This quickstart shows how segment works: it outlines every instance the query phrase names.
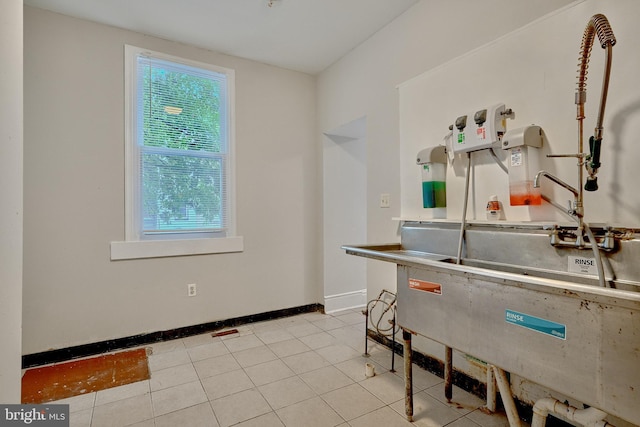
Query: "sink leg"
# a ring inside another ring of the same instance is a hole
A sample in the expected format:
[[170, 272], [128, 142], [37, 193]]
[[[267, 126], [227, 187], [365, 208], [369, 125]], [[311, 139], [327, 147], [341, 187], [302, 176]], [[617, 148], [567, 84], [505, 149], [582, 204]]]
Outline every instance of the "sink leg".
[[395, 314], [395, 310], [393, 311], [394, 315], [392, 321], [391, 319], [392, 331], [392, 352], [391, 357], [392, 355], [391, 364], [391, 368], [390, 372], [394, 373], [396, 372], [395, 367], [395, 353], [396, 333]]
[[445, 392], [445, 396], [448, 402], [451, 403], [452, 399], [453, 370], [452, 361], [452, 348], [447, 346], [445, 348], [445, 361], [444, 372]]
[[404, 369], [405, 375], [405, 413], [409, 422], [413, 422], [413, 402], [412, 379], [412, 337], [410, 332], [403, 329], [403, 338], [404, 342], [403, 349]]
[[362, 312], [365, 316], [365, 348], [363, 356], [365, 357], [369, 357], [368, 350], [368, 335], [369, 315], [369, 309], [367, 304], [367, 308]]

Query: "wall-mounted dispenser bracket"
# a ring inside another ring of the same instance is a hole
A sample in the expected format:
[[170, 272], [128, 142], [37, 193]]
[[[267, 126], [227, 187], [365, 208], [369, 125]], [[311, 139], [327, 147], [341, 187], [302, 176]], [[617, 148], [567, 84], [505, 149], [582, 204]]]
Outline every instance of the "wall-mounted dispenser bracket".
[[466, 115], [458, 117], [455, 121], [455, 125], [451, 128], [453, 135], [452, 148], [455, 153], [459, 153], [468, 152], [497, 147], [505, 131], [506, 125], [505, 126], [506, 118], [512, 116], [513, 112], [510, 109], [506, 110], [504, 104], [497, 104], [486, 108], [472, 112]]

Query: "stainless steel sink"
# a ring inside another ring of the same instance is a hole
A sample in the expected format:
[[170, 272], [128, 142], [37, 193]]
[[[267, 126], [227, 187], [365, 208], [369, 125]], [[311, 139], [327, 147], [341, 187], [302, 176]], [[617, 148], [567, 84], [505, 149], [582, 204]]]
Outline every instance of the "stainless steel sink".
[[[570, 270], [569, 263], [575, 259], [589, 259], [593, 257], [591, 250], [552, 247], [549, 242], [549, 230], [547, 225], [525, 224], [495, 224], [479, 223], [468, 225], [465, 234], [465, 250], [459, 264], [465, 266], [489, 270], [490, 274], [500, 272], [587, 285], [598, 286], [598, 276], [594, 273], [579, 273]], [[401, 243], [365, 245], [346, 245], [342, 248], [349, 254], [396, 263], [400, 261], [406, 265], [432, 265], [429, 261], [440, 261], [452, 264], [458, 264], [456, 255], [459, 230], [459, 223], [450, 223], [408, 222], [403, 225], [401, 235]], [[615, 250], [604, 253], [605, 273], [609, 286], [619, 290], [640, 291], [640, 265], [637, 261], [640, 257], [640, 240], [633, 231], [627, 232], [625, 238], [617, 242]], [[563, 229], [570, 232], [570, 226]], [[598, 233], [598, 229], [594, 227], [594, 233]]]

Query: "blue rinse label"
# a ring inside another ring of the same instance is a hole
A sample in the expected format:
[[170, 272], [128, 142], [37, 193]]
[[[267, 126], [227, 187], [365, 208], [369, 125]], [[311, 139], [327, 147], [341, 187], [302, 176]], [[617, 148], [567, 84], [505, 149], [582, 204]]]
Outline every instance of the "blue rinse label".
[[558, 323], [548, 320], [536, 317], [515, 311], [507, 309], [505, 311], [505, 322], [513, 324], [561, 339], [566, 340], [566, 325]]

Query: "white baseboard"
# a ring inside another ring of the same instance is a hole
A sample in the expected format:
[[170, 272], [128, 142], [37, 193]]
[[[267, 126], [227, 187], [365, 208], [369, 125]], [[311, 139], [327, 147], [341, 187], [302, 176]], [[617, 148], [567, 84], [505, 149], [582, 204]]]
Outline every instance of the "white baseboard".
[[339, 294], [326, 296], [324, 298], [324, 307], [325, 313], [329, 314], [352, 308], [357, 308], [366, 306], [366, 302], [367, 290], [365, 289]]

